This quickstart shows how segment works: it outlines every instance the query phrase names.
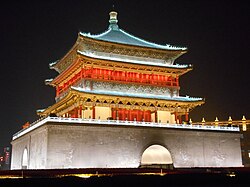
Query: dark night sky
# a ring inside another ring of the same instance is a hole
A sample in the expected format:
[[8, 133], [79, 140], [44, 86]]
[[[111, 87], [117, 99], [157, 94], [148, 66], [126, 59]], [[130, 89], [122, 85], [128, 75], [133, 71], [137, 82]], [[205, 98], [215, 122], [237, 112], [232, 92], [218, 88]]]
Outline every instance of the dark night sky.
[[234, 119], [241, 119], [243, 115], [250, 119], [249, 111], [250, 95], [249, 83], [250, 79], [248, 74], [250, 57], [249, 47], [250, 41], [250, 9], [246, 1], [238, 1], [174, 0], [170, 1], [164, 0], [147, 2], [142, 0], [138, 1], [119, 0], [115, 1], [99, 0], [88, 1], [84, 0], [72, 1], [61, 0], [39, 1], [12, 1], [8, 3], [1, 4], [0, 11], [0, 42], [1, 46], [0, 55], [1, 104], [0, 111], [1, 122], [0, 139], [0, 148], [9, 144], [13, 134], [20, 130], [22, 125], [28, 121], [32, 122], [37, 119], [36, 110], [53, 105], [55, 93], [53, 88], [45, 85], [44, 80], [48, 78], [53, 78], [58, 74], [47, 66], [51, 63], [63, 57], [75, 42], [79, 31], [95, 33], [103, 32], [108, 26], [109, 13], [114, 1], [115, 9], [118, 13], [119, 26], [128, 32], [137, 36], [156, 43], [163, 44], [167, 43], [175, 45], [188, 47], [188, 52], [176, 61], [180, 64], [193, 64], [194, 70], [181, 77], [181, 94], [206, 98], [206, 104], [193, 110], [190, 115], [195, 122], [204, 117], [207, 121], [214, 120], [216, 116], [221, 120], [227, 120], [229, 115]]

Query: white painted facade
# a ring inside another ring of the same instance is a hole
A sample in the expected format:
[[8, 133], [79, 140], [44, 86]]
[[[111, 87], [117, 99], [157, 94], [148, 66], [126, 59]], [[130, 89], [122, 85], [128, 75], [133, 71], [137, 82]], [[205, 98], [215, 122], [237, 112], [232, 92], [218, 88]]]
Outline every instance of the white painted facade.
[[[173, 166], [177, 168], [194, 167], [242, 167], [239, 129], [235, 127], [217, 127], [209, 128], [202, 126], [195, 126], [175, 124], [166, 124], [135, 122], [91, 120], [63, 118], [54, 118], [50, 117], [34, 123], [29, 127], [17, 133], [13, 136], [12, 147], [12, 156], [11, 169], [20, 169], [24, 168], [31, 169], [46, 169], [69, 168], [93, 168], [97, 167], [104, 168], [138, 168], [142, 163], [142, 156], [145, 150], [152, 145], [158, 144], [166, 148], [169, 152], [173, 161]], [[160, 164], [164, 155], [158, 155]]]

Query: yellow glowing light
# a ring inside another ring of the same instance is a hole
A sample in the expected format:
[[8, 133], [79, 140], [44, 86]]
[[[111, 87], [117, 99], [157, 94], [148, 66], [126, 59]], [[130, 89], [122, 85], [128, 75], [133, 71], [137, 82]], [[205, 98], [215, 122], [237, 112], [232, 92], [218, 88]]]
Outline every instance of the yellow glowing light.
[[218, 123], [219, 121], [217, 116], [215, 120], [215, 125], [218, 126]]
[[246, 119], [244, 115], [243, 116], [242, 121], [246, 121]]
[[245, 131], [247, 130], [246, 121], [246, 119], [244, 115], [243, 114], [242, 123], [242, 130]]
[[235, 177], [237, 175], [233, 172], [226, 175], [230, 177]]
[[173, 162], [170, 153], [165, 147], [158, 145], [153, 145], [149, 147], [148, 147], [144, 152], [142, 156], [141, 164], [172, 164]]
[[1, 177], [0, 175], [0, 179], [17, 179], [22, 178], [22, 176], [8, 175], [2, 175]]
[[245, 131], [247, 130], [246, 124], [243, 124], [242, 126], [242, 130]]

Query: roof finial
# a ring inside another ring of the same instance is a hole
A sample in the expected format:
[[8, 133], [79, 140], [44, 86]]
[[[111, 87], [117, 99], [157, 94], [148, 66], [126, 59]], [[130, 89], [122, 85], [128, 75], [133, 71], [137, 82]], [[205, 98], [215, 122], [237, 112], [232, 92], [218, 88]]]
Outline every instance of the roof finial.
[[110, 20], [108, 21], [112, 24], [113, 23], [117, 23], [118, 22], [117, 17], [117, 12], [113, 11], [112, 10], [109, 14], [110, 16]]
[[119, 29], [117, 23], [118, 22], [117, 17], [117, 12], [113, 11], [112, 11], [109, 13], [110, 17], [109, 21], [110, 25], [109, 28], [113, 29], [114, 30], [118, 30]]

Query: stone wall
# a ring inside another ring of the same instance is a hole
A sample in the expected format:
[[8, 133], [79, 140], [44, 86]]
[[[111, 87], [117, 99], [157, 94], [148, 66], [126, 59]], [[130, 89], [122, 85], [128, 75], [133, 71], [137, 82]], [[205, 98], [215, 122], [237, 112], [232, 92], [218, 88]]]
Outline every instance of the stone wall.
[[240, 143], [240, 134], [233, 132], [204, 131], [149, 127], [116, 126], [114, 125], [92, 125], [94, 124], [85, 125], [61, 123], [52, 123], [50, 122], [31, 132], [17, 139], [12, 142], [13, 148], [12, 169], [19, 169], [21, 162], [20, 156], [24, 148], [30, 145], [29, 158], [29, 164], [28, 168], [32, 169], [43, 168], [99, 168], [108, 167], [112, 168], [135, 167], [139, 167], [142, 155], [146, 148], [151, 145], [158, 144], [164, 146], [170, 151], [173, 161], [174, 167], [238, 167], [242, 166]]
[[11, 169], [21, 169], [22, 167], [22, 163], [23, 155], [25, 148], [27, 149], [28, 153], [28, 169], [37, 169], [37, 168], [41, 169], [45, 169], [46, 165], [47, 147], [47, 127], [45, 126], [41, 126], [43, 127], [38, 128], [33, 131], [30, 132], [11, 142], [12, 146], [11, 167]]

